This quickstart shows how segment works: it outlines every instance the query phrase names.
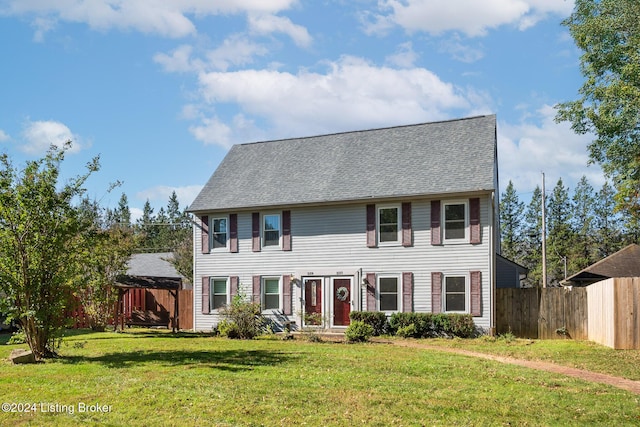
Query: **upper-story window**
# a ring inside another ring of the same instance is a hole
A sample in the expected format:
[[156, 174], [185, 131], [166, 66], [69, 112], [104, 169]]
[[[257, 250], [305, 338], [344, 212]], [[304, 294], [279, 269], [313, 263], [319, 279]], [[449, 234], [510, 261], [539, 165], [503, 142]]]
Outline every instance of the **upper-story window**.
[[468, 236], [467, 232], [468, 228], [468, 203], [466, 202], [447, 202], [443, 204], [444, 232], [444, 240], [449, 242], [454, 241], [468, 241]]
[[262, 237], [263, 246], [280, 246], [281, 226], [281, 219], [279, 214], [264, 214], [263, 217], [263, 239]]
[[399, 243], [400, 219], [400, 210], [398, 206], [380, 206], [377, 210], [378, 232], [378, 243], [382, 244]]
[[228, 222], [226, 217], [219, 218], [212, 218], [212, 234], [211, 232], [212, 240], [212, 249], [221, 248], [226, 248], [228, 239]]

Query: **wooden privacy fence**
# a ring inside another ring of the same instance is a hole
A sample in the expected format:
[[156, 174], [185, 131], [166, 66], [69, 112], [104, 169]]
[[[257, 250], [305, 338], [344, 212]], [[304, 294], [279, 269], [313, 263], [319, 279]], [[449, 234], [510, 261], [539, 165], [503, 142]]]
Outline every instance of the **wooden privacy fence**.
[[538, 338], [538, 325], [539, 301], [540, 293], [538, 288], [498, 288], [496, 294], [496, 332], [499, 334], [511, 333], [518, 337], [525, 338]]
[[[173, 298], [167, 290], [155, 289], [146, 289], [146, 309], [153, 311], [169, 311], [170, 327], [173, 327], [175, 320], [176, 322]], [[178, 312], [179, 328], [182, 330], [193, 329], [193, 297], [192, 290], [178, 290], [179, 306]]]
[[640, 349], [640, 278], [614, 278], [595, 283], [587, 287], [589, 301], [588, 308], [589, 320], [588, 339], [616, 349]]
[[567, 338], [582, 340], [591, 340], [616, 349], [640, 349], [640, 278], [614, 278], [592, 284], [586, 287], [507, 289], [496, 289], [496, 333], [501, 334], [510, 332], [519, 337], [544, 339]]
[[[157, 289], [134, 289], [131, 298], [125, 299], [124, 304], [128, 306], [124, 308], [124, 313], [130, 313], [134, 310], [148, 311], [159, 314], [164, 312], [168, 318], [168, 327], [172, 329], [176, 322], [174, 304], [173, 298], [167, 290]], [[178, 290], [179, 304], [178, 314], [179, 328], [185, 330], [193, 329], [193, 290]], [[88, 318], [79, 300], [75, 298], [75, 302], [65, 314], [68, 319], [72, 328], [86, 328], [90, 327]], [[136, 298], [132, 298], [134, 294], [136, 294]], [[113, 312], [115, 317], [115, 305]]]

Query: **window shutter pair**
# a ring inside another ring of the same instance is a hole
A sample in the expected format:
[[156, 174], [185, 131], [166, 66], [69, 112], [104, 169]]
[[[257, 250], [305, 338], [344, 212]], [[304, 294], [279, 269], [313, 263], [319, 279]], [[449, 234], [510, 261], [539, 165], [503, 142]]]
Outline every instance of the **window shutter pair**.
[[[292, 315], [292, 300], [291, 275], [282, 275], [283, 297], [283, 315]], [[261, 286], [262, 284], [261, 276], [257, 275], [252, 277], [252, 302], [259, 304], [261, 304], [262, 300]]]
[[[469, 216], [470, 238], [470, 244], [477, 244], [481, 243], [480, 205], [480, 198], [471, 198], [469, 201]], [[441, 207], [441, 200], [433, 200], [431, 203], [431, 245], [442, 245], [442, 230]]]
[[[202, 304], [201, 312], [204, 314], [210, 314], [211, 310], [210, 303], [210, 276], [202, 276], [201, 300]], [[229, 290], [230, 298], [231, 302], [237, 294], [239, 285], [239, 276], [232, 276], [229, 279], [229, 283], [230, 288]]]
[[[291, 210], [282, 211], [282, 251], [292, 251], [291, 242]], [[260, 213], [255, 211], [252, 215], [252, 252], [261, 252], [261, 232]]]
[[[404, 202], [401, 206], [402, 215], [401, 213], [402, 239], [402, 246], [408, 247], [413, 245], [412, 221], [411, 202]], [[370, 204], [366, 206], [366, 235], [367, 247], [377, 247], [376, 234], [376, 209], [375, 204]]]
[[[404, 272], [402, 275], [402, 305], [404, 313], [413, 311], [413, 273], [409, 272]], [[377, 311], [376, 296], [376, 273], [366, 273], [366, 279], [368, 283], [366, 291], [367, 311]]]
[[[210, 247], [209, 218], [207, 214], [200, 217], [201, 239], [201, 250], [202, 254], [209, 254], [211, 249]], [[229, 214], [229, 244], [230, 252], [234, 253], [238, 252], [237, 220], [237, 214]]]
[[[482, 290], [481, 271], [472, 271], [470, 274], [470, 314], [475, 317], [482, 316]], [[432, 272], [431, 275], [432, 289], [431, 293], [432, 307], [432, 313], [441, 313], [443, 310], [443, 273], [439, 272]]]

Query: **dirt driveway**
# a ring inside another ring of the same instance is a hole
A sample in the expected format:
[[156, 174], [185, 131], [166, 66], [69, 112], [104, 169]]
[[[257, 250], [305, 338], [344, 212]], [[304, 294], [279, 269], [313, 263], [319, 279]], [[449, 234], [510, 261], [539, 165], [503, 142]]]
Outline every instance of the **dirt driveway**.
[[476, 352], [460, 349], [440, 347], [413, 341], [397, 341], [386, 341], [390, 344], [414, 348], [421, 348], [436, 351], [445, 352], [474, 357], [486, 359], [508, 364], [516, 365], [539, 370], [560, 374], [577, 378], [587, 381], [610, 385], [636, 394], [640, 394], [640, 381], [636, 381], [610, 375], [593, 372], [546, 362], [524, 360], [508, 357]]

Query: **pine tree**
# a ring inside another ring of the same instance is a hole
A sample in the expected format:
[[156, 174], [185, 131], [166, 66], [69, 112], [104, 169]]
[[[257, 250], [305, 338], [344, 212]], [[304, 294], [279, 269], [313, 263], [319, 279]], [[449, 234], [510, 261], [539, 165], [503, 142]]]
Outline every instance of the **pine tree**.
[[621, 216], [615, 210], [616, 203], [614, 198], [615, 194], [615, 190], [606, 181], [595, 197], [594, 208], [594, 247], [596, 260], [604, 258], [614, 253], [622, 247], [624, 242]]
[[542, 193], [539, 186], [537, 186], [526, 209], [524, 217], [523, 236], [523, 246], [524, 250], [523, 259], [523, 265], [529, 269], [529, 273], [525, 282], [528, 287], [539, 287], [542, 283], [542, 230], [541, 199]]
[[565, 278], [565, 264], [568, 260], [572, 244], [573, 234], [571, 227], [572, 209], [569, 198], [569, 190], [565, 187], [561, 177], [554, 188], [551, 196], [549, 200], [547, 220], [548, 230], [548, 245], [547, 258], [548, 264], [547, 268], [550, 284], [558, 284], [561, 280]]
[[501, 254], [505, 257], [515, 262], [522, 263], [524, 252], [522, 230], [522, 222], [524, 211], [524, 203], [520, 202], [512, 181], [509, 182], [505, 191], [501, 196], [500, 209]]
[[576, 186], [572, 200], [573, 210], [572, 227], [574, 236], [570, 250], [569, 267], [570, 274], [577, 272], [590, 265], [597, 260], [594, 244], [594, 212], [595, 200], [593, 188], [584, 175]]

